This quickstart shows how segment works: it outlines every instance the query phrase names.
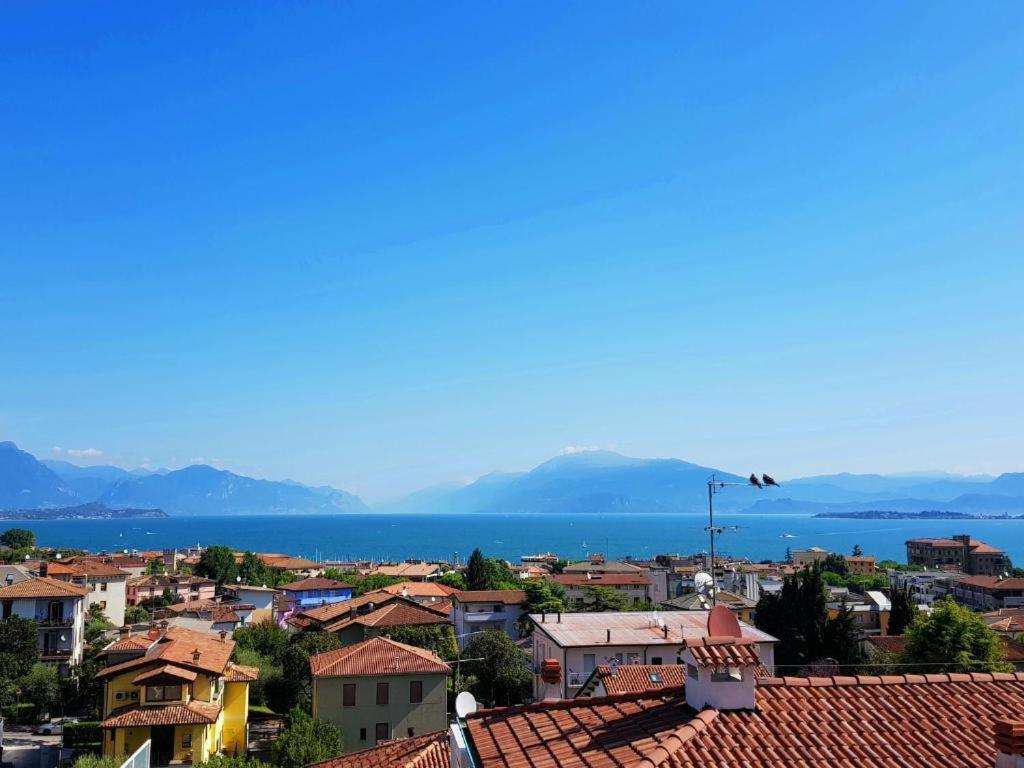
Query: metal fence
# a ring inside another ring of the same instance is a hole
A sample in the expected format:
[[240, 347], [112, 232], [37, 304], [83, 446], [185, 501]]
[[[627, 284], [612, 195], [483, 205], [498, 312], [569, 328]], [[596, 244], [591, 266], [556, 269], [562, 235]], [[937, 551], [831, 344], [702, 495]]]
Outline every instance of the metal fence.
[[151, 740], [146, 740], [136, 751], [121, 764], [120, 768], [150, 768]]

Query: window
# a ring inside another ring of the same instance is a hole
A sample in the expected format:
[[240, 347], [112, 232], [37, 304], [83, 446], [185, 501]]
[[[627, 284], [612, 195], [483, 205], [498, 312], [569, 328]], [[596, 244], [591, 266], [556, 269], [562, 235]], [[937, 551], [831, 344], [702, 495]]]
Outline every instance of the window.
[[192, 741], [192, 736], [191, 732], [185, 732], [182, 737], [181, 744], [182, 748], [190, 748]]
[[109, 740], [114, 743], [116, 733], [116, 729], [111, 729], [109, 732]]
[[181, 700], [182, 694], [182, 687], [179, 685], [168, 685], [164, 686], [148, 686], [146, 689], [146, 702], [172, 701], [177, 701]]
[[584, 672], [585, 674], [589, 674], [594, 671], [596, 664], [596, 658], [595, 654], [583, 654]]
[[352, 707], [356, 705], [356, 684], [343, 684], [342, 699], [342, 705], [345, 707]]
[[108, 583], [103, 581], [100, 585], [100, 590], [103, 591], [107, 591], [108, 589]]
[[410, 681], [410, 688], [409, 703], [421, 703], [423, 699], [423, 681]]
[[662, 657], [652, 657], [650, 663], [653, 665], [662, 665], [663, 663]]
[[492, 608], [492, 612], [497, 613], [504, 612], [504, 604], [495, 604]]
[[385, 723], [376, 723], [376, 741], [380, 741], [385, 740], [389, 738], [389, 727], [388, 723], [384, 722]]
[[716, 670], [712, 672], [711, 679], [714, 682], [738, 682], [742, 681], [742, 670], [737, 667], [729, 667], [722, 671]]
[[359, 737], [361, 741], [366, 741], [367, 736], [367, 732], [366, 728], [360, 728], [360, 735]]
[[3, 601], [2, 618], [6, 619], [11, 617], [13, 610], [13, 601], [9, 600]]
[[407, 727], [407, 735], [410, 739], [411, 738], [416, 735], [415, 734], [415, 730], [413, 727], [409, 727], [408, 729]]
[[696, 666], [688, 663], [687, 666], [687, 676], [690, 678], [695, 680], [698, 679], [698, 671]]
[[389, 702], [389, 683], [385, 682], [379, 682], [376, 686], [376, 705], [387, 705]]

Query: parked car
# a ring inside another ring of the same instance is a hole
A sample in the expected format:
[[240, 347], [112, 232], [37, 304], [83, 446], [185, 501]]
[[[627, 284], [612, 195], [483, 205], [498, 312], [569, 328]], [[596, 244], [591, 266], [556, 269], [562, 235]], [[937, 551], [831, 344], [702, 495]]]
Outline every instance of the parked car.
[[42, 735], [59, 735], [63, 733], [63, 728], [65, 723], [76, 723], [81, 720], [76, 717], [67, 717], [43, 724], [36, 729], [35, 733]]

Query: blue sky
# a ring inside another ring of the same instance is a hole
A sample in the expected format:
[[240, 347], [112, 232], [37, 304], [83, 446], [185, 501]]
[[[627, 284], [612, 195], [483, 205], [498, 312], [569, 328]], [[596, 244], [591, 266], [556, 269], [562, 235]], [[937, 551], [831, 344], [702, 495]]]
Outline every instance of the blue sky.
[[570, 446], [610, 447], [634, 455], [679, 457], [738, 471], [763, 470], [784, 477], [830, 471], [1022, 470], [1024, 342], [1024, 6], [1013, 2], [869, 4], [506, 3], [52, 4], [8, 4], [0, 28], [0, 362], [0, 435], [41, 456], [72, 456], [74, 461], [177, 466], [199, 459], [258, 476], [335, 484], [373, 500], [498, 469], [525, 469]]

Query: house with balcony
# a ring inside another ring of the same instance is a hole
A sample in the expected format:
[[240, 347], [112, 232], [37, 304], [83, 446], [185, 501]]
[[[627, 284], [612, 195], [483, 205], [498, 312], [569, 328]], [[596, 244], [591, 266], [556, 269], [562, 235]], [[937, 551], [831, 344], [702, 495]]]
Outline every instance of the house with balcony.
[[605, 587], [622, 596], [630, 603], [635, 604], [651, 603], [651, 581], [647, 574], [639, 571], [631, 573], [589, 573], [591, 572], [552, 575], [548, 578], [564, 587], [567, 601], [573, 605], [581, 607], [589, 601], [587, 587]]
[[279, 615], [285, 615], [298, 610], [341, 602], [351, 599], [353, 595], [353, 589], [350, 584], [332, 579], [321, 577], [309, 577], [280, 586], [279, 609]]
[[[556, 660], [561, 671], [559, 698], [573, 698], [599, 665], [647, 664], [656, 665], [680, 663], [680, 649], [690, 641], [706, 637], [709, 611], [694, 610], [669, 612], [648, 611], [548, 614], [531, 614], [529, 618], [533, 623], [532, 652], [535, 698], [545, 698], [554, 695], [541, 676], [543, 662]], [[774, 669], [774, 646], [778, 639], [740, 621], [741, 635], [752, 642], [765, 669], [771, 673]]]
[[526, 596], [522, 590], [499, 590], [471, 591], [467, 590], [454, 593], [452, 597], [452, 615], [458, 644], [460, 651], [471, 641], [472, 635], [487, 631], [500, 631], [515, 640], [519, 637], [517, 624], [526, 611]]
[[162, 601], [166, 592], [173, 602], [186, 602], [198, 600], [214, 600], [216, 592], [216, 582], [209, 578], [187, 575], [149, 575], [127, 580], [127, 601], [129, 605], [151, 606]]
[[58, 664], [62, 672], [66, 672], [68, 668], [81, 662], [84, 648], [84, 633], [85, 601], [88, 589], [84, 586], [46, 577], [36, 577], [0, 586], [0, 618], [5, 619], [15, 616], [34, 621], [38, 625], [40, 657], [43, 662]]
[[965, 576], [953, 582], [952, 591], [954, 600], [963, 605], [986, 611], [1013, 608], [1024, 608], [1024, 578], [1005, 578], [1001, 576]]
[[110, 563], [95, 559], [80, 559], [73, 563], [59, 562], [48, 562], [43, 567], [43, 575], [83, 586], [88, 590], [85, 602], [86, 612], [92, 605], [97, 605], [111, 622], [118, 626], [123, 626], [127, 601], [127, 581], [131, 574]]
[[223, 633], [213, 635], [176, 627], [163, 629], [154, 625], [147, 635], [139, 637], [124, 636], [103, 651], [108, 658], [118, 661], [97, 672], [97, 678], [103, 682], [103, 755], [112, 757], [131, 754], [147, 740], [151, 742], [150, 764], [154, 766], [199, 764], [216, 754], [244, 755], [248, 744], [248, 685], [258, 678], [258, 669], [235, 664], [229, 660], [235, 643]]

